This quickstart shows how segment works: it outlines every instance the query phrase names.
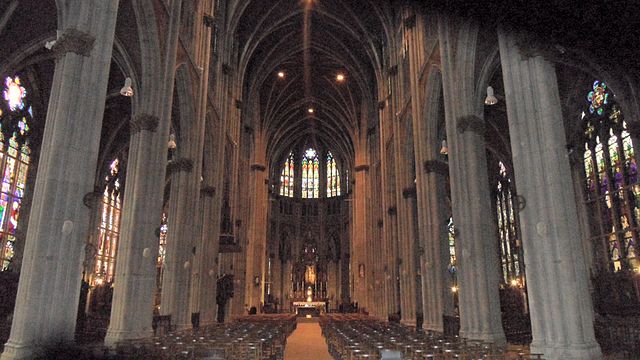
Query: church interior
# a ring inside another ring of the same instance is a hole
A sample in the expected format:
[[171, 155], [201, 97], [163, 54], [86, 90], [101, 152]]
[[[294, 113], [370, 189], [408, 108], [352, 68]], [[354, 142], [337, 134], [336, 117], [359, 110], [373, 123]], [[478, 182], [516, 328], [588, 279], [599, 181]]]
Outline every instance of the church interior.
[[632, 2], [616, 4], [592, 0], [547, 4], [500, 1], [312, 0], [2, 0], [0, 10], [0, 359], [468, 359], [639, 359], [640, 344], [640, 182], [635, 155], [640, 149], [640, 17]]

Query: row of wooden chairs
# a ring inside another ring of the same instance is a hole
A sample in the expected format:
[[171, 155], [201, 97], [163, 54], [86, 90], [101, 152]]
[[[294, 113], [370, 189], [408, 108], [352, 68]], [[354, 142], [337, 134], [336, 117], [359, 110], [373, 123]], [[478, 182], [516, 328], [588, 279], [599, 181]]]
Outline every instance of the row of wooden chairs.
[[492, 359], [543, 359], [541, 355], [533, 355], [522, 349], [510, 349], [502, 345], [485, 342], [470, 341], [457, 337], [445, 337], [439, 333], [423, 331], [396, 323], [378, 321], [363, 315], [355, 314], [331, 314], [321, 318], [320, 323], [331, 354], [336, 360], [371, 360], [402, 359], [415, 360], [432, 359], [445, 360], [460, 359], [469, 360]]
[[198, 329], [172, 332], [143, 341], [139, 341], [128, 344], [122, 344], [117, 350], [121, 358], [151, 358], [163, 360], [186, 360], [199, 359], [212, 360], [235, 359], [258, 360], [280, 360], [284, 358], [284, 349], [287, 338], [296, 326], [295, 315], [284, 314], [276, 315], [257, 315], [238, 318], [234, 322], [203, 327]]

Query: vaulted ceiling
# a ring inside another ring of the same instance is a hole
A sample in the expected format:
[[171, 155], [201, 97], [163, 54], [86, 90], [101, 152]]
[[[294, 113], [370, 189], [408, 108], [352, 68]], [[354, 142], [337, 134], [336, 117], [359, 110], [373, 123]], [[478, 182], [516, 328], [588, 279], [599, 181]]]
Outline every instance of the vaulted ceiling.
[[[254, 0], [242, 2], [233, 10], [232, 25], [239, 48], [239, 69], [243, 78], [244, 101], [250, 103], [252, 126], [263, 131], [267, 139], [267, 159], [278, 161], [292, 148], [306, 146], [323, 146], [332, 150], [342, 158], [354, 158], [354, 135], [365, 128], [378, 97], [376, 92], [383, 61], [383, 48], [387, 40], [390, 11], [387, 1], [368, 0], [360, 1], [318, 0], [286, 0], [270, 1]], [[338, 81], [336, 77], [342, 73], [346, 79]], [[283, 72], [285, 77], [279, 77], [277, 72]], [[314, 113], [309, 113], [308, 108], [314, 108]]]

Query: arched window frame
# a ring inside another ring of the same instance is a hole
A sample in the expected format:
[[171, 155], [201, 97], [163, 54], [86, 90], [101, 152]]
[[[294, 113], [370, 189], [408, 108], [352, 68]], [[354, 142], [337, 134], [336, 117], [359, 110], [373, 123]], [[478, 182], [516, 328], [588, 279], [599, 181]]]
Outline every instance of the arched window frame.
[[581, 116], [584, 137], [583, 160], [585, 179], [585, 196], [591, 222], [591, 238], [597, 249], [601, 249], [603, 254], [607, 254], [606, 264], [610, 271], [629, 270], [640, 271], [640, 262], [637, 255], [638, 225], [640, 218], [640, 204], [638, 200], [640, 193], [637, 166], [632, 140], [621, 110], [607, 84], [596, 79], [586, 97], [586, 104]]
[[2, 186], [0, 190], [0, 263], [2, 270], [7, 270], [13, 258], [16, 238], [15, 233], [17, 229], [21, 205], [26, 189], [27, 176], [29, 168], [31, 151], [28, 139], [30, 132], [30, 124], [33, 124], [33, 110], [28, 92], [21, 80], [19, 75], [5, 77], [0, 100], [0, 168], [2, 176]]
[[333, 197], [341, 195], [340, 182], [340, 176], [336, 161], [331, 152], [329, 150], [327, 153], [326, 169], [327, 179], [327, 197]]
[[105, 282], [110, 284], [114, 279], [117, 249], [118, 245], [122, 204], [121, 196], [120, 173], [120, 161], [117, 157], [110, 164], [108, 173], [105, 177], [105, 184], [101, 203], [100, 218], [98, 237], [98, 242], [96, 250], [96, 257], [93, 280], [94, 285], [101, 285]]
[[514, 201], [515, 193], [512, 179], [508, 170], [503, 162], [499, 160], [495, 196], [500, 253], [502, 280], [503, 284], [519, 287], [523, 287], [524, 283], [523, 250], [521, 244], [516, 205]]
[[294, 155], [291, 151], [282, 167], [280, 179], [280, 196], [292, 197], [294, 196], [295, 172], [295, 166]]
[[302, 177], [302, 198], [319, 198], [319, 160], [317, 150], [310, 148], [305, 151], [302, 160]]

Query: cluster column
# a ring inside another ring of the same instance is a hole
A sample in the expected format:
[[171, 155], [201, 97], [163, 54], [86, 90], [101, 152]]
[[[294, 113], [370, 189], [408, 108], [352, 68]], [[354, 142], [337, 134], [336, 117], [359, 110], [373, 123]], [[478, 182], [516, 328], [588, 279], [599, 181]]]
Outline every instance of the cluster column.
[[523, 55], [515, 36], [501, 29], [498, 33], [514, 166], [518, 191], [527, 203], [519, 214], [523, 240], [533, 340], [531, 347], [531, 353], [543, 353], [546, 359], [600, 359], [602, 355], [594, 336], [593, 311], [588, 285], [588, 275], [580, 239], [576, 206], [576, 197], [572, 187], [570, 164], [565, 146], [566, 141], [555, 67], [541, 56], [527, 57]]
[[88, 0], [84, 1], [68, 1], [69, 5], [62, 9], [61, 27], [62, 33], [52, 50], [57, 57], [29, 223], [10, 338], [5, 347], [1, 359], [16, 359], [29, 358], [39, 347], [73, 340], [80, 292], [82, 262], [90, 210], [83, 203], [83, 196], [93, 191], [94, 177], [96, 167], [118, 5], [118, 0]]
[[165, 315], [171, 315], [171, 323], [179, 329], [191, 326], [189, 299], [191, 277], [194, 256], [193, 251], [194, 244], [192, 233], [196, 208], [200, 194], [198, 182], [194, 175], [194, 161], [188, 158], [178, 158], [169, 163], [167, 170], [171, 176], [171, 193], [169, 202], [168, 219], [167, 248], [162, 288], [160, 314]]
[[202, 222], [202, 229], [197, 252], [198, 262], [199, 266], [195, 289], [198, 309], [200, 313], [200, 325], [204, 326], [212, 324], [216, 322], [217, 312], [216, 298], [218, 267], [219, 237], [219, 216], [216, 217], [215, 206], [220, 203], [215, 195], [217, 188], [207, 185], [203, 185], [200, 191], [201, 196]]
[[369, 165], [365, 164], [360, 164], [355, 167], [355, 182], [352, 223], [352, 241], [350, 254], [351, 260], [352, 293], [351, 295], [352, 301], [357, 302], [362, 307], [368, 305], [367, 288], [367, 273], [372, 271], [367, 266], [367, 223], [366, 218], [367, 214], [366, 207], [367, 201], [366, 197], [367, 183], [367, 173], [369, 169]]
[[488, 182], [486, 151], [484, 141], [484, 120], [475, 114], [481, 111], [473, 100], [479, 98], [475, 92], [475, 77], [476, 43], [478, 31], [477, 24], [441, 18], [439, 22], [439, 32], [445, 106], [446, 130], [449, 148], [449, 170], [451, 182], [453, 215], [456, 228], [456, 252], [458, 259], [459, 304], [461, 325], [460, 336], [473, 340], [489, 341], [499, 343], [505, 342], [504, 332], [502, 328], [499, 298], [499, 264], [493, 217], [486, 215], [491, 208], [491, 197]]
[[437, 160], [429, 160], [424, 162], [425, 180], [418, 182], [418, 195], [421, 202], [419, 212], [422, 222], [424, 238], [423, 242], [424, 254], [421, 265], [423, 277], [422, 281], [424, 321], [423, 328], [430, 331], [444, 332], [443, 322], [445, 291], [448, 291], [444, 281], [447, 274], [448, 247], [444, 245], [447, 233], [446, 226], [446, 220], [442, 214], [445, 209], [444, 202], [444, 178], [449, 171], [447, 163]]
[[[131, 133], [127, 171], [127, 185], [125, 189], [121, 228], [118, 247], [115, 282], [110, 323], [105, 339], [105, 345], [114, 345], [122, 341], [152, 337], [152, 325], [157, 265], [159, 225], [162, 213], [162, 205], [165, 180], [171, 106], [174, 87], [177, 34], [181, 1], [173, 3], [171, 23], [163, 61], [157, 61], [160, 51], [159, 46], [146, 56], [155, 56], [156, 62], [149, 61], [150, 73], [157, 73], [151, 78], [147, 78], [146, 86], [139, 89], [134, 97], [139, 105], [130, 125]], [[149, 31], [156, 30], [151, 22]]]

